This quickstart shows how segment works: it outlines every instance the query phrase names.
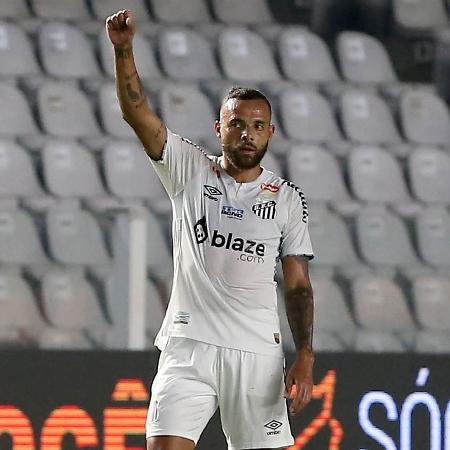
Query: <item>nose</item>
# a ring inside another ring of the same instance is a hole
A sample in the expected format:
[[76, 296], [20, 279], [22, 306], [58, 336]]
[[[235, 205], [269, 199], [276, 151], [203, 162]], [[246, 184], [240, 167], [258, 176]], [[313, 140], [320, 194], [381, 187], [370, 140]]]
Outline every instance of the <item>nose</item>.
[[253, 136], [249, 128], [250, 127], [244, 127], [241, 133], [241, 139], [246, 142], [255, 140], [254, 139]]

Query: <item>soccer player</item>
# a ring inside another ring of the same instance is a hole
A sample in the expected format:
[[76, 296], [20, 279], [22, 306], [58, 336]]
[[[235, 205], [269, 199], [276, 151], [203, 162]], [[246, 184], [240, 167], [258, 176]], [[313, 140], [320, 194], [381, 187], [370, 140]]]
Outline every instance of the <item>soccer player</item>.
[[[116, 84], [123, 117], [135, 131], [170, 197], [173, 208], [173, 242], [174, 276], [172, 293], [164, 321], [155, 343], [161, 351], [158, 372], [154, 380], [146, 427], [147, 450], [192, 450], [215, 410], [220, 407], [222, 426], [230, 449], [269, 449], [284, 448], [294, 443], [290, 428], [285, 396], [291, 399], [290, 410], [293, 415], [310, 401], [313, 386], [312, 371], [314, 358], [312, 349], [313, 297], [308, 271], [308, 260], [313, 256], [308, 230], [307, 206], [302, 192], [294, 185], [260, 166], [274, 130], [271, 120], [271, 105], [260, 91], [244, 88], [233, 88], [223, 100], [215, 131], [222, 149], [222, 157], [208, 156], [190, 141], [171, 132], [149, 106], [134, 63], [132, 43], [136, 28], [132, 12], [123, 9], [107, 18], [106, 28], [115, 51]], [[275, 266], [280, 257], [283, 268], [287, 316], [297, 350], [296, 359], [284, 380], [284, 361], [277, 309]]]

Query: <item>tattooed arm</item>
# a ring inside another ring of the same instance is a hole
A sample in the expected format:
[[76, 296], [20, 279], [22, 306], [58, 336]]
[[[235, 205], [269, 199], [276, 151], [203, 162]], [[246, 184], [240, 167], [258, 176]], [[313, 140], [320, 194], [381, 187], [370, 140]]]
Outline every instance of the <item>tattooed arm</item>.
[[106, 18], [106, 29], [109, 37], [114, 47], [115, 57], [115, 72], [117, 92], [123, 117], [133, 129], [151, 158], [158, 161], [161, 157], [167, 134], [166, 127], [156, 114], [151, 110], [134, 62], [132, 42], [136, 29], [134, 18], [129, 10], [122, 10]]
[[282, 261], [284, 279], [286, 312], [296, 348], [297, 355], [294, 363], [288, 373], [286, 383], [287, 393], [292, 402], [289, 409], [293, 415], [304, 407], [311, 399], [313, 384], [312, 371], [314, 359], [312, 344], [314, 308], [313, 293], [309, 277], [307, 259], [297, 256], [285, 256]]

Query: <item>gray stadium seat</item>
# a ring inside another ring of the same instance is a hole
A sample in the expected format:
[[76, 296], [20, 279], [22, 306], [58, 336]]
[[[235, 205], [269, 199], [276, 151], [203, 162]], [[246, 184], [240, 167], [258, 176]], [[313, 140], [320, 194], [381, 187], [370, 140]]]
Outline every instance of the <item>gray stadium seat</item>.
[[16, 143], [5, 141], [0, 141], [0, 197], [21, 197], [26, 200], [27, 206], [37, 211], [41, 211], [46, 209], [54, 204], [55, 200], [44, 192], [39, 181], [31, 159], [26, 151]]
[[448, 354], [450, 347], [450, 332], [435, 332], [426, 330], [422, 330], [417, 333], [416, 338], [414, 351], [418, 353], [423, 353]]
[[348, 152], [348, 147], [343, 142], [343, 138], [335, 119], [331, 106], [323, 96], [314, 90], [302, 88], [289, 88], [282, 91], [279, 100], [280, 116], [282, 120], [283, 127], [289, 137], [292, 139], [307, 143], [313, 143], [323, 145], [327, 145], [334, 153], [342, 153], [342, 149]]
[[207, 79], [220, 79], [221, 77], [209, 42], [202, 36], [191, 30], [178, 27], [164, 30], [159, 34], [159, 52], [162, 68], [169, 77], [175, 80], [184, 81], [191, 81]]
[[30, 12], [26, 0], [15, 0], [13, 1], [6, 1], [0, 2], [0, 18], [5, 19], [3, 18], [14, 19], [25, 19], [30, 17]]
[[296, 184], [300, 187], [309, 201], [329, 202], [340, 212], [344, 214], [352, 214], [357, 210], [358, 206], [356, 202], [351, 199], [345, 184], [343, 176], [337, 160], [332, 154], [317, 146], [312, 146], [301, 145], [292, 147], [287, 156], [288, 177]]
[[351, 290], [355, 315], [357, 321], [365, 331], [376, 332], [391, 333], [399, 337], [410, 347], [413, 343], [414, 333], [416, 329], [413, 319], [407, 305], [405, 296], [399, 286], [392, 280], [386, 277], [374, 275], [365, 275], [354, 279], [351, 285]]
[[104, 150], [103, 155], [103, 164], [108, 190], [121, 199], [127, 202], [140, 201], [145, 201], [156, 213], [167, 214], [171, 211], [171, 205], [168, 197], [144, 150], [140, 144], [133, 142], [118, 141], [107, 145]]
[[394, 206], [399, 213], [406, 216], [415, 215], [421, 210], [421, 205], [413, 201], [408, 191], [401, 168], [396, 158], [388, 152], [378, 147], [370, 146], [362, 146], [353, 149], [348, 158], [348, 173], [353, 194], [360, 200], [364, 202], [380, 203], [386, 203]]
[[33, 9], [36, 15], [41, 18], [47, 20], [59, 19], [70, 20], [81, 20], [90, 18], [89, 10], [88, 10], [86, 2], [83, 0], [72, 0], [68, 1], [52, 0], [32, 0]]
[[42, 63], [47, 73], [53, 77], [62, 78], [79, 78], [98, 77], [100, 74], [97, 62], [90, 44], [85, 35], [77, 28], [62, 22], [51, 22], [43, 25], [40, 30], [38, 38]]
[[283, 172], [282, 167], [280, 162], [273, 153], [269, 150], [268, 150], [265, 155], [262, 161], [261, 160], [261, 165], [266, 169], [270, 171], [279, 176], [283, 177]]
[[[450, 287], [450, 280], [448, 277], [428, 276], [414, 278], [412, 285], [412, 296], [418, 321], [425, 330], [436, 332], [450, 332], [450, 325], [449, 321], [450, 313], [450, 304], [448, 298], [448, 294]], [[450, 346], [447, 350], [450, 351]]]
[[344, 76], [348, 82], [363, 85], [368, 84], [389, 83], [396, 82], [397, 78], [388, 55], [381, 42], [373, 37], [363, 33], [346, 31], [339, 34], [337, 41], [337, 50], [341, 69]]
[[30, 107], [23, 93], [14, 86], [7, 83], [0, 83], [0, 137], [9, 137], [33, 135], [38, 133], [38, 129], [31, 113]]
[[186, 24], [196, 24], [210, 22], [211, 20], [205, 0], [190, 0], [187, 2], [184, 0], [150, 0], [150, 2], [154, 15], [158, 20], [159, 22], [175, 24], [185, 23]]
[[273, 21], [272, 15], [268, 6], [266, 0], [247, 0], [243, 1], [239, 0], [212, 0], [212, 5], [214, 13], [218, 20], [227, 24], [256, 24], [269, 23]]
[[444, 207], [429, 206], [420, 213], [416, 219], [416, 229], [418, 246], [419, 252], [425, 262], [430, 265], [445, 270], [450, 274], [450, 213]]
[[289, 27], [280, 34], [278, 42], [278, 51], [282, 70], [286, 77], [298, 83], [336, 83], [340, 81], [339, 77], [327, 46], [323, 40], [318, 36], [310, 32], [307, 28], [301, 27]]
[[356, 218], [356, 233], [360, 252], [365, 261], [371, 265], [379, 269], [388, 268], [399, 268], [408, 276], [424, 273], [426, 270], [420, 263], [416, 255], [406, 228], [404, 223], [400, 218], [381, 206], [368, 206], [360, 210]]
[[99, 301], [92, 286], [79, 271], [63, 270], [59, 269], [50, 271], [45, 274], [41, 283], [41, 289], [43, 305], [46, 316], [53, 327], [63, 330], [76, 330], [81, 332], [98, 346], [102, 346], [106, 338], [108, 324], [100, 308]]
[[403, 93], [400, 100], [400, 116], [405, 137], [414, 144], [450, 145], [450, 115], [448, 109], [443, 100], [430, 92], [409, 90]]
[[23, 210], [17, 209], [2, 209], [0, 212], [0, 264], [19, 266], [26, 266], [34, 275], [39, 276], [49, 268], [51, 264], [45, 253], [38, 231], [30, 215]]
[[278, 80], [280, 77], [274, 61], [272, 53], [269, 47], [259, 35], [244, 28], [235, 28], [231, 27], [226, 29], [219, 35], [218, 50], [222, 68], [226, 77], [231, 80], [246, 82], [257, 82]]
[[44, 130], [49, 134], [58, 137], [70, 138], [85, 137], [99, 137], [100, 131], [97, 122], [87, 98], [78, 88], [69, 83], [53, 81], [48, 81], [39, 88], [37, 96], [39, 113]]
[[330, 279], [320, 277], [316, 278], [312, 277], [312, 283], [314, 294], [314, 317], [315, 315], [314, 327], [315, 331], [324, 331], [329, 333], [348, 348], [353, 347], [353, 343], [356, 327], [344, 298], [342, 291], [336, 283]]
[[[161, 77], [161, 73], [157, 64], [152, 46], [148, 40], [138, 31], [135, 35], [133, 41], [133, 48], [136, 66], [140, 77], [143, 80], [159, 80]], [[115, 77], [114, 70], [114, 52], [113, 47], [104, 29], [98, 36], [99, 42], [99, 55], [104, 72], [111, 78]]]
[[356, 143], [367, 144], [375, 144], [396, 145], [401, 143], [401, 139], [388, 106], [381, 98], [371, 92], [358, 89], [349, 89], [342, 94], [340, 108], [343, 128], [345, 133], [349, 139]]
[[408, 163], [408, 169], [412, 190], [416, 198], [424, 202], [439, 204], [445, 203], [450, 204], [450, 155], [441, 150], [433, 148], [421, 148], [416, 150], [409, 156]]
[[364, 266], [357, 256], [354, 247], [351, 236], [344, 221], [336, 214], [329, 211], [324, 207], [313, 204], [309, 211], [309, 230], [314, 249], [315, 259], [310, 263], [313, 270], [317, 268], [335, 271], [347, 278], [351, 278], [357, 275], [368, 271], [367, 266]]
[[64, 329], [52, 327], [46, 327], [39, 337], [39, 348], [45, 350], [91, 350], [95, 348], [95, 344], [84, 335], [82, 331], [78, 330]]
[[392, 353], [401, 353], [406, 352], [405, 345], [394, 335], [392, 333], [367, 331], [363, 330], [358, 330], [355, 337], [355, 343], [354, 350], [359, 352], [372, 353], [383, 353], [387, 352]]
[[136, 139], [136, 135], [131, 127], [123, 118], [117, 95], [117, 90], [114, 82], [106, 82], [101, 85], [98, 94], [98, 103], [101, 121], [104, 129], [107, 133], [115, 138], [124, 139]]
[[16, 273], [11, 273], [4, 269], [0, 271], [0, 309], [2, 312], [0, 315], [0, 348], [7, 345], [22, 346], [32, 346], [36, 343], [40, 333], [45, 326], [41, 315], [38, 309], [36, 301], [30, 287], [20, 275]]
[[199, 89], [193, 86], [175, 85], [167, 85], [160, 91], [160, 112], [163, 120], [169, 129], [182, 136], [190, 139], [196, 143], [213, 143], [217, 148], [218, 142], [214, 129], [215, 115], [209, 100]]
[[90, 2], [94, 15], [99, 19], [104, 20], [110, 15], [120, 10], [127, 9], [131, 10], [135, 16], [140, 22], [144, 22], [149, 19], [149, 14], [145, 4], [143, 0], [92, 0]]
[[443, 0], [393, 0], [393, 14], [395, 22], [401, 30], [412, 33], [431, 30], [437, 27], [448, 25], [448, 21], [447, 14]]
[[23, 76], [38, 75], [40, 71], [35, 54], [31, 45], [29, 39], [23, 30], [17, 24], [0, 21], [0, 56], [2, 63], [0, 66], [0, 77], [5, 78], [10, 77]]
[[74, 266], [86, 266], [92, 269], [96, 274], [101, 275], [109, 270], [111, 262], [100, 227], [94, 216], [87, 211], [79, 209], [62, 206], [58, 206], [49, 210], [46, 216], [46, 221], [47, 239], [49, 247], [49, 251], [55, 260], [62, 264]]

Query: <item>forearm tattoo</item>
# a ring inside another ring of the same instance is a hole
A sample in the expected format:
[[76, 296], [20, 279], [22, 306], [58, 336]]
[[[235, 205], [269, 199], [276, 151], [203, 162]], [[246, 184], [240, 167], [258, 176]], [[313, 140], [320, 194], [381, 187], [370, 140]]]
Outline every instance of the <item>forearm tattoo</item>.
[[136, 78], [137, 82], [137, 89], [133, 86], [131, 82], [126, 82], [126, 89], [127, 97], [135, 104], [135, 108], [139, 107], [146, 101], [146, 97], [144, 89], [141, 81], [137, 73], [127, 76], [126, 79]]
[[313, 325], [314, 311], [313, 292], [311, 286], [292, 289], [286, 292], [285, 295], [286, 311], [288, 320], [292, 333], [295, 345], [297, 350], [306, 349], [312, 352]]

